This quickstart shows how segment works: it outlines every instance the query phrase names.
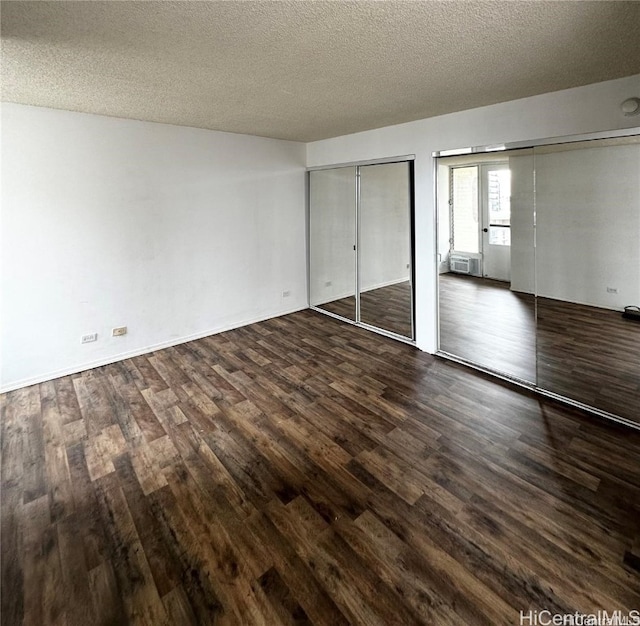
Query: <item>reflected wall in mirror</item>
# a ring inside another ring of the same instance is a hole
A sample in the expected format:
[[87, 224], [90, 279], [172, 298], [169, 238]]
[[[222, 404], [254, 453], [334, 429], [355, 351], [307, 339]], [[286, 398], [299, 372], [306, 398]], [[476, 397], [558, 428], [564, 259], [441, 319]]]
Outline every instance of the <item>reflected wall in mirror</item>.
[[533, 383], [536, 375], [535, 348], [533, 150], [513, 150], [497, 153], [439, 158], [437, 173], [440, 350], [512, 377]]
[[356, 187], [356, 167], [351, 167], [309, 171], [309, 262], [310, 266], [309, 285], [310, 304], [350, 320], [356, 321], [356, 217], [355, 213]]
[[316, 308], [401, 338], [413, 339], [413, 198], [412, 194], [413, 162], [401, 161], [309, 171], [309, 285], [310, 305]]
[[626, 306], [640, 306], [640, 136], [614, 139], [604, 139], [535, 148], [536, 200], [536, 250], [538, 363], [537, 380], [539, 387], [627, 419], [640, 423], [640, 321], [623, 318], [621, 314]]

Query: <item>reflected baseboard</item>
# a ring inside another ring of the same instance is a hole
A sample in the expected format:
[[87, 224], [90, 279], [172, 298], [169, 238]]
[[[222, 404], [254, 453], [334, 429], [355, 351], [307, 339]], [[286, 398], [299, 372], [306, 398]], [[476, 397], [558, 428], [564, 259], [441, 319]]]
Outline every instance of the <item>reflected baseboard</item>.
[[592, 415], [609, 420], [636, 430], [640, 430], [640, 423], [632, 421], [622, 417], [572, 399], [568, 397], [537, 386], [536, 384], [478, 364], [468, 360], [443, 351], [437, 351], [436, 356], [449, 360], [517, 386], [523, 388], [536, 394], [559, 402], [565, 405], [582, 410]]

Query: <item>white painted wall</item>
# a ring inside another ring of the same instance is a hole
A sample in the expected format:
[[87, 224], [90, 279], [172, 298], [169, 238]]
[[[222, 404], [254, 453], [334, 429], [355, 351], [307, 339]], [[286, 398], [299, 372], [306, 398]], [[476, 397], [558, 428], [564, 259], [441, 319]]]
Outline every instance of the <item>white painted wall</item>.
[[509, 167], [511, 171], [511, 286], [512, 291], [535, 294], [535, 248], [534, 225], [534, 158], [533, 149], [519, 150], [509, 154]]
[[611, 130], [638, 126], [638, 117], [624, 117], [619, 104], [627, 98], [640, 95], [640, 75], [625, 78], [447, 115], [311, 143], [307, 145], [307, 165], [311, 167], [409, 154], [415, 154], [416, 203], [416, 338], [418, 347], [431, 352], [437, 350], [436, 272], [434, 271], [436, 255], [434, 173], [433, 151]]
[[[627, 305], [640, 305], [640, 144], [620, 145], [601, 145], [606, 142], [590, 142], [548, 152], [543, 148], [535, 150], [536, 202], [536, 262], [537, 293], [541, 296], [599, 307], [621, 310]], [[609, 293], [606, 288], [615, 289], [616, 293]]]
[[[303, 144], [11, 104], [2, 105], [1, 356], [1, 385], [4, 390], [74, 371], [301, 308], [307, 306], [304, 186], [305, 148]], [[111, 338], [110, 329], [125, 324], [129, 330], [125, 337]], [[98, 342], [80, 345], [81, 335], [97, 331]]]

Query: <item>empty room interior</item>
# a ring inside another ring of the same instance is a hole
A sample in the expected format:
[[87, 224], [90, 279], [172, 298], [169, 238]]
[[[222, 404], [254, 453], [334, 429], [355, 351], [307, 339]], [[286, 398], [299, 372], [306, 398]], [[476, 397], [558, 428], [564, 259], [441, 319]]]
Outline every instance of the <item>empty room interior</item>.
[[292, 1], [10, 1], [2, 1], [0, 295], [1, 500], [1, 625], [429, 625], [640, 624], [640, 1]]

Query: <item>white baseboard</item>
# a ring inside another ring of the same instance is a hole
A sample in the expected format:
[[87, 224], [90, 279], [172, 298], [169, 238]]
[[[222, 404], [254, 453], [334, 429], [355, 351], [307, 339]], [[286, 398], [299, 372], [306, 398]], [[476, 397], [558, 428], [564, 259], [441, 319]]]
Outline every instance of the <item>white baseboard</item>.
[[307, 309], [307, 305], [280, 312], [238, 322], [194, 334], [147, 346], [94, 361], [36, 376], [28, 379], [24, 379], [0, 386], [0, 393], [5, 393], [36, 384], [106, 365], [166, 348], [185, 343], [245, 326]]

